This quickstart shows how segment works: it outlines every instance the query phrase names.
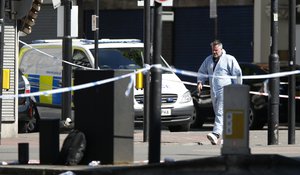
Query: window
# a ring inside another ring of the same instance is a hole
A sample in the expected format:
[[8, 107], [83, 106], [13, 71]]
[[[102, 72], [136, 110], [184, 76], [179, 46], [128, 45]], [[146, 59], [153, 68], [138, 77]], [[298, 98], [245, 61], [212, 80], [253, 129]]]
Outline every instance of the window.
[[[73, 63], [77, 65], [90, 68], [92, 67], [90, 62], [86, 55], [83, 51], [76, 49], [75, 48], [73, 55]], [[79, 67], [73, 66], [73, 70], [76, 69], [82, 69]]]
[[31, 74], [48, 75], [52, 75], [61, 76], [62, 68], [62, 53], [61, 48], [39, 48], [39, 51], [35, 50], [36, 49], [31, 49], [24, 53], [20, 63], [20, 69], [25, 72], [22, 73], [26, 74]]
[[[143, 48], [108, 48], [104, 49], [99, 49], [99, 65], [100, 69], [138, 69], [143, 67], [143, 61], [142, 56], [143, 52]], [[94, 48], [90, 51], [94, 54]]]

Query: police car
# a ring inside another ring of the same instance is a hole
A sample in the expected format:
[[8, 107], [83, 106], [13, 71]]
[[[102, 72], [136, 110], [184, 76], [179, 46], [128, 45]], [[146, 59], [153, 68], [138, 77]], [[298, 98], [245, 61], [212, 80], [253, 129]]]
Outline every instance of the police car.
[[[20, 51], [19, 60], [19, 66], [22, 71], [28, 78], [32, 86], [31, 91], [35, 92], [56, 89], [60, 88], [62, 83], [62, 70], [63, 66], [62, 51], [62, 40], [37, 40], [31, 44], [23, 46]], [[181, 81], [177, 75], [169, 71], [164, 71], [162, 75], [162, 95], [161, 118], [162, 124], [168, 127], [172, 131], [188, 131], [194, 119], [194, 109], [192, 99], [189, 91]], [[132, 69], [136, 70], [144, 67], [143, 54], [143, 44], [140, 40], [132, 39], [101, 39], [98, 43], [99, 63], [98, 67], [101, 69]], [[95, 46], [93, 40], [75, 39], [72, 42], [72, 63], [65, 64], [72, 64], [72, 69], [94, 69], [94, 60]], [[143, 123], [143, 89], [134, 89], [134, 101], [135, 123]], [[36, 97], [37, 105], [61, 107], [61, 93]], [[161, 65], [170, 69], [170, 67], [165, 60], [161, 57]]]

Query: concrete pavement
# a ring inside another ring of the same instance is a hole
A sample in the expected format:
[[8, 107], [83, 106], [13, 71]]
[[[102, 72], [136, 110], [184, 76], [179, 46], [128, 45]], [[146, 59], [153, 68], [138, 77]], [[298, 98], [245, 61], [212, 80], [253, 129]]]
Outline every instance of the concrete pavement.
[[[39, 133], [19, 134], [17, 138], [2, 138], [0, 148], [0, 162], [11, 165], [0, 165], [0, 174], [14, 174], [18, 173], [31, 174], [57, 174], [65, 172], [69, 170], [77, 174], [89, 174], [92, 172], [101, 172], [104, 174], [129, 174], [135, 174], [136, 171], [143, 169], [143, 174], [169, 174], [167, 173], [176, 174], [182, 173], [188, 169], [187, 174], [203, 173], [210, 174], [217, 174], [221, 172], [229, 174], [235, 172], [234, 174], [245, 173], [246, 169], [253, 173], [260, 172], [265, 168], [269, 171], [264, 171], [264, 174], [270, 174], [279, 173], [292, 174], [296, 172], [300, 172], [300, 139], [297, 140], [297, 136], [300, 134], [300, 130], [296, 130], [296, 144], [292, 145], [287, 145], [287, 139], [288, 133], [287, 129], [283, 127], [279, 132], [279, 145], [267, 145], [267, 130], [255, 131], [250, 131], [250, 142], [251, 156], [221, 156], [221, 145], [212, 146], [205, 136], [211, 130], [210, 125], [202, 130], [197, 130], [186, 132], [172, 133], [163, 129], [161, 136], [161, 157], [162, 163], [165, 159], [167, 163], [152, 165], [147, 165], [148, 153], [148, 142], [143, 142], [143, 132], [139, 129], [135, 130], [134, 135], [134, 162], [126, 165], [101, 165], [96, 167], [84, 166], [67, 166], [45, 165], [39, 165]], [[29, 143], [29, 153], [30, 165], [17, 165], [18, 155], [18, 143]], [[60, 144], [62, 144], [66, 134], [60, 134]], [[171, 167], [178, 171], [171, 170]]]

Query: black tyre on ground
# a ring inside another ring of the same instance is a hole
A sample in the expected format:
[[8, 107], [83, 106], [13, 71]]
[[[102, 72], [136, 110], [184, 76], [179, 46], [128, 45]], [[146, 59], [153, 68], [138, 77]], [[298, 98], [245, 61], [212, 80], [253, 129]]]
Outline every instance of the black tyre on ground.
[[252, 130], [259, 130], [263, 129], [263, 128], [266, 123], [267, 114], [266, 110], [261, 109], [259, 110], [255, 110], [253, 106], [254, 105], [250, 105], [249, 112], [249, 129]]
[[202, 128], [202, 127], [204, 123], [204, 119], [203, 115], [201, 118], [200, 109], [198, 109], [198, 107], [194, 105], [194, 110], [192, 118], [193, 116], [193, 122], [191, 123], [191, 127], [194, 128]]
[[38, 127], [40, 125], [38, 125], [40, 118], [38, 111], [38, 110], [35, 103], [32, 101], [31, 103], [32, 107], [31, 105], [31, 109], [30, 112], [32, 113], [28, 115], [33, 116], [30, 120], [26, 121], [19, 121], [18, 124], [18, 129], [19, 133], [28, 133], [35, 132], [39, 130]]

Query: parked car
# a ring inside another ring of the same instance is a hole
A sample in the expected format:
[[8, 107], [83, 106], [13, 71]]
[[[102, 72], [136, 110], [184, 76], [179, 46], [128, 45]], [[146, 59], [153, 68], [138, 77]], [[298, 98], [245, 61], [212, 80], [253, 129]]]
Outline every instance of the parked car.
[[[214, 112], [212, 106], [210, 95], [210, 88], [205, 86], [200, 95], [198, 93], [196, 89], [192, 91], [192, 95], [196, 113], [196, 119], [192, 126], [193, 127], [202, 127], [203, 124], [207, 122], [214, 122]], [[249, 129], [262, 129], [267, 122], [268, 114], [268, 97], [263, 95], [255, 94], [250, 93], [249, 120]], [[244, 75], [262, 75], [268, 73], [268, 67], [264, 64], [240, 63], [240, 66]], [[266, 79], [243, 79], [243, 84], [249, 85], [250, 91], [259, 92], [267, 92], [268, 86]], [[288, 98], [280, 98], [279, 111], [279, 122], [283, 123], [287, 122]], [[280, 94], [284, 95], [288, 94], [288, 77], [280, 77]], [[296, 99], [296, 121], [300, 123], [300, 101]], [[296, 75], [296, 95], [300, 96], [300, 75]], [[288, 71], [287, 65], [281, 65], [280, 67], [281, 71]], [[298, 66], [297, 69], [300, 69]]]
[[[62, 40], [38, 40], [29, 46], [25, 45], [20, 51], [20, 67], [28, 77], [29, 81], [34, 87], [31, 91], [36, 92], [40, 90], [53, 90], [61, 87], [62, 75]], [[190, 92], [176, 74], [172, 72], [162, 71], [162, 87], [161, 122], [164, 126], [168, 127], [170, 131], [188, 131], [194, 118], [193, 116], [194, 108]], [[101, 69], [114, 69], [112, 70], [123, 69], [136, 70], [144, 67], [143, 53], [144, 45], [140, 40], [132, 39], [100, 39], [99, 43], [98, 67]], [[94, 56], [95, 48], [93, 40], [77, 39], [73, 41], [73, 53], [72, 62], [78, 66], [76, 68], [74, 65], [73, 69], [92, 68], [94, 67]], [[134, 88], [133, 92], [134, 96], [133, 106], [134, 110], [134, 122], [137, 124], [143, 124], [144, 107], [143, 90]], [[61, 94], [52, 94], [52, 95], [37, 97], [37, 104], [42, 106], [57, 107], [61, 107]], [[161, 56], [160, 61], [163, 67], [170, 68], [167, 62]], [[36, 51], [38, 48], [40, 52]]]
[[[40, 119], [38, 111], [34, 100], [33, 97], [20, 97], [18, 100], [18, 117], [19, 115], [18, 122], [18, 129], [19, 133], [24, 133], [37, 131], [38, 128], [37, 125], [38, 120]], [[30, 93], [31, 88], [28, 79], [23, 75], [21, 71], [19, 71], [18, 80], [19, 78], [18, 93], [21, 94], [25, 94]]]

